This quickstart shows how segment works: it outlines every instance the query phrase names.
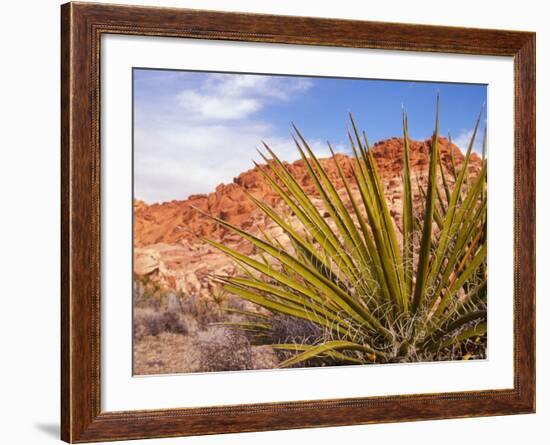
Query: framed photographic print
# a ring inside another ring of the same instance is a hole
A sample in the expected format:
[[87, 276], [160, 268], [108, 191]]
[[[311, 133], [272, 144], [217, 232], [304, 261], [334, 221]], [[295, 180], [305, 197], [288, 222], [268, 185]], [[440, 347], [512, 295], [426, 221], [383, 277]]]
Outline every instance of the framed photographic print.
[[69, 3], [62, 6], [62, 377], [62, 440], [84, 442], [527, 413], [535, 411], [535, 37], [534, 33], [100, 4]]

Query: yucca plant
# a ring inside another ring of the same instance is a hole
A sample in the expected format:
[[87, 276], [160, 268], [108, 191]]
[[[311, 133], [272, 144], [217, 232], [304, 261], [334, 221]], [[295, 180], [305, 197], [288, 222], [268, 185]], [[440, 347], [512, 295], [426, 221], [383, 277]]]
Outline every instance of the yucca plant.
[[[375, 160], [365, 134], [360, 134], [350, 113], [351, 130], [348, 134], [353, 157], [353, 174], [349, 181], [329, 144], [343, 189], [338, 190], [298, 129], [294, 126], [294, 142], [324, 208], [318, 209], [288, 168], [265, 143], [264, 165], [255, 164], [284, 204], [286, 212], [278, 212], [265, 202], [249, 194], [256, 206], [284, 232], [290, 242], [284, 244], [265, 233], [255, 235], [213, 216], [217, 223], [233, 231], [255, 246], [258, 256], [248, 256], [211, 239], [204, 240], [231, 257], [242, 269], [240, 276], [217, 276], [213, 278], [229, 292], [262, 307], [270, 312], [304, 320], [319, 327], [317, 337], [306, 343], [275, 343], [272, 347], [288, 352], [280, 367], [296, 366], [312, 359], [327, 359], [334, 363], [358, 364], [441, 359], [442, 352], [471, 341], [483, 342], [486, 334], [486, 262], [487, 248], [486, 225], [486, 183], [485, 136], [481, 169], [475, 180], [471, 179], [468, 167], [479, 123], [479, 117], [461, 165], [456, 165], [453, 152], [451, 173], [446, 173], [438, 151], [439, 102], [438, 98], [435, 127], [430, 150], [427, 183], [417, 182], [423, 205], [415, 207], [409, 155], [408, 117], [403, 114], [402, 231], [393, 221]], [[232, 325], [265, 339], [272, 327], [266, 314], [246, 311], [246, 320]]]

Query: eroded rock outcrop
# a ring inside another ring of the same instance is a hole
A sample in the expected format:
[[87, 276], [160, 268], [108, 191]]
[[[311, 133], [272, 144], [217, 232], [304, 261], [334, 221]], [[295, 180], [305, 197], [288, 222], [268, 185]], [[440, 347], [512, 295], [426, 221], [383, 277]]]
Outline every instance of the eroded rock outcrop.
[[[260, 229], [284, 243], [287, 241], [280, 228], [265, 216], [248, 197], [247, 193], [265, 201], [278, 210], [284, 210], [284, 204], [256, 167], [239, 175], [229, 184], [220, 184], [211, 194], [193, 195], [184, 200], [149, 205], [137, 199], [134, 203], [134, 271], [137, 275], [148, 276], [165, 287], [188, 294], [207, 296], [212, 293], [212, 274], [234, 274], [239, 271], [230, 258], [204, 242], [201, 238], [206, 237], [223, 243], [248, 255], [254, 255], [254, 248], [231, 231], [218, 225], [208, 218], [207, 214], [219, 217], [252, 233], [257, 233]], [[403, 138], [394, 138], [376, 143], [372, 148], [394, 221], [398, 229], [401, 227]], [[410, 156], [415, 200], [421, 207], [421, 192], [419, 185], [425, 186], [429, 161], [430, 139], [422, 142], [410, 141]], [[312, 198], [313, 202], [322, 214], [326, 212], [302, 160], [287, 165], [292, 174]], [[462, 152], [445, 138], [439, 138], [440, 154], [445, 176], [452, 184], [452, 151], [458, 168], [464, 160]], [[344, 154], [335, 154], [355, 195], [359, 200], [359, 193], [353, 177], [353, 158]], [[343, 197], [346, 193], [333, 158], [319, 160]], [[481, 158], [473, 153], [469, 166], [470, 177], [476, 176], [481, 166]], [[296, 218], [289, 214], [291, 223]]]

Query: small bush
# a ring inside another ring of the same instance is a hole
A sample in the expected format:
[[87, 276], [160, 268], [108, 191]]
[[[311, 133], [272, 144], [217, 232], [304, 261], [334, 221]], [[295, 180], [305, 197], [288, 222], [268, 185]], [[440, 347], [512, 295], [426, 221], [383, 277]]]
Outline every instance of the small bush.
[[156, 336], [164, 332], [175, 333], [185, 335], [189, 332], [186, 324], [175, 311], [165, 311], [161, 313], [157, 312], [136, 313], [134, 321], [134, 335], [137, 341], [146, 336]]
[[247, 338], [240, 333], [220, 328], [212, 330], [206, 331], [199, 336], [197, 348], [201, 351], [199, 362], [199, 368], [201, 372], [209, 372], [232, 371], [253, 369], [252, 348]]
[[198, 329], [202, 331], [206, 330], [210, 323], [218, 322], [222, 320], [221, 311], [219, 306], [216, 302], [207, 300], [197, 295], [191, 295], [181, 299], [181, 309], [184, 315], [190, 316], [196, 321]]

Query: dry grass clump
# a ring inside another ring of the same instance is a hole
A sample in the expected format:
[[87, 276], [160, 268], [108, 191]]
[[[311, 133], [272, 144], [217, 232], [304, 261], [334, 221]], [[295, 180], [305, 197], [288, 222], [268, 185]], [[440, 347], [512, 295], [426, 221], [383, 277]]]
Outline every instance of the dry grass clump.
[[210, 324], [213, 323], [220, 322], [223, 315], [220, 306], [217, 302], [205, 299], [194, 294], [189, 296], [182, 296], [179, 300], [181, 311], [186, 317], [193, 319], [196, 324], [197, 329], [202, 331], [207, 330]]
[[176, 312], [171, 310], [167, 310], [160, 312], [150, 309], [143, 309], [134, 311], [134, 338], [138, 341], [142, 339], [146, 336], [157, 336], [162, 333], [166, 332], [184, 335], [188, 334], [188, 328], [186, 323], [182, 317]]
[[235, 371], [242, 370], [253, 369], [253, 356], [251, 344], [246, 337], [240, 333], [220, 327], [201, 332], [198, 336], [197, 345], [201, 352], [199, 360], [199, 370], [203, 372]]

